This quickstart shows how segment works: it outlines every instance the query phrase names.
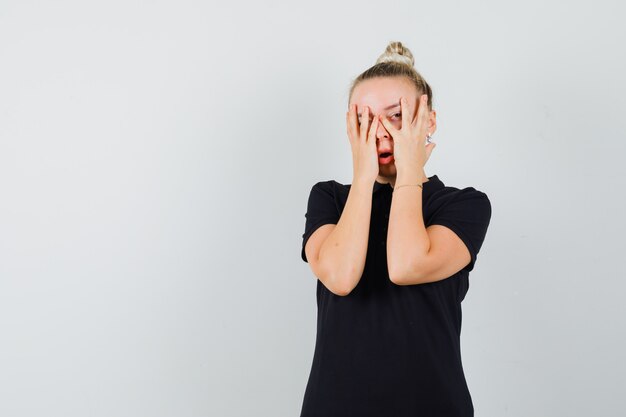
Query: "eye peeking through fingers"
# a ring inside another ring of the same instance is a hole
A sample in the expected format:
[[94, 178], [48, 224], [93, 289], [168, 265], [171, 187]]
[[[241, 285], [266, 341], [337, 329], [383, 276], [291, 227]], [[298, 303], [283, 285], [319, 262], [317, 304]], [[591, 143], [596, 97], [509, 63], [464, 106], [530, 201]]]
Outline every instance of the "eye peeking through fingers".
[[[401, 112], [397, 112], [388, 117], [389, 119], [398, 120], [398, 121], [402, 120], [402, 114]], [[362, 122], [361, 117], [361, 116], [359, 116], [357, 121], [360, 126]], [[369, 119], [369, 124], [371, 124], [373, 120], [373, 119], [371, 116]]]

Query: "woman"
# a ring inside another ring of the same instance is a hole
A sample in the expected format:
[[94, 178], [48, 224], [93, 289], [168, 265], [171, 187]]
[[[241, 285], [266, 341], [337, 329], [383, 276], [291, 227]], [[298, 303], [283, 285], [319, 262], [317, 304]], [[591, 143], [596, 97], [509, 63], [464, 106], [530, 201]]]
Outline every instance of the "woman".
[[436, 145], [429, 140], [436, 129], [436, 113], [432, 108], [432, 89], [415, 69], [412, 53], [399, 42], [391, 42], [376, 64], [356, 78], [350, 90], [347, 129], [353, 157], [353, 183], [347, 186], [332, 180], [315, 183], [309, 196], [301, 258], [308, 263], [317, 278], [317, 336], [312, 366], [302, 405], [301, 417], [365, 416], [473, 416], [473, 404], [463, 372], [460, 351], [461, 303], [468, 289], [468, 278], [486, 234], [491, 215], [491, 206], [487, 195], [471, 187], [460, 189], [446, 185], [435, 175], [426, 177], [424, 166]]

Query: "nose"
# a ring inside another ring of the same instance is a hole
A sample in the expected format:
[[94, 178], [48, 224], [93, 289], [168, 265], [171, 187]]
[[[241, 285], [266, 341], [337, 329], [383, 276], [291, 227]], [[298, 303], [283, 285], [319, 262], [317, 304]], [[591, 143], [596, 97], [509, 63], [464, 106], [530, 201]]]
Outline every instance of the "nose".
[[377, 141], [380, 141], [385, 139], [390, 141], [391, 137], [380, 120], [379, 121], [378, 126], [376, 134]]

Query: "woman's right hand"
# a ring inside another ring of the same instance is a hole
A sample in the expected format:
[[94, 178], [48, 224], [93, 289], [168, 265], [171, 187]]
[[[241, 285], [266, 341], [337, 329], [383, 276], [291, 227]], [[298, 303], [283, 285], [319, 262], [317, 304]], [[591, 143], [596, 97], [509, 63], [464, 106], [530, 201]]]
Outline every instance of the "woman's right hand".
[[359, 124], [356, 105], [351, 103], [349, 111], [346, 114], [347, 132], [352, 150], [353, 162], [353, 170], [354, 180], [372, 181], [372, 185], [379, 174], [379, 170], [378, 155], [376, 143], [376, 134], [378, 127], [379, 121], [378, 117], [375, 117], [370, 129], [369, 115], [370, 117], [369, 109], [366, 105], [362, 110], [361, 118], [362, 122]]

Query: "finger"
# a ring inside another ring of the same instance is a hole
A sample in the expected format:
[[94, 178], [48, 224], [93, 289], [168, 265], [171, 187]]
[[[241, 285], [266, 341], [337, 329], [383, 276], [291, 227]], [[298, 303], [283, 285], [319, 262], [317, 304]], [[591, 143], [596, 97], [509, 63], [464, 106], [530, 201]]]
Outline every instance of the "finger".
[[428, 128], [430, 116], [430, 111], [428, 105], [428, 96], [426, 95], [425, 94], [423, 106], [424, 107], [423, 114], [423, 123], [424, 129], [426, 134], [428, 134], [429, 126]]
[[402, 127], [407, 126], [411, 126], [415, 120], [415, 116], [413, 114], [414, 110], [415, 112], [415, 107], [409, 103], [409, 99], [402, 97], [400, 100], [400, 106], [402, 114]]
[[418, 97], [413, 101], [412, 106], [410, 113], [412, 117], [411, 121], [411, 125], [414, 126], [419, 121], [420, 111], [422, 108], [419, 97]]
[[376, 137], [377, 131], [379, 124], [379, 118], [377, 115], [373, 120], [371, 127], [369, 131], [368, 140], [368, 142], [371, 142], [376, 143]]
[[403, 97], [400, 101], [400, 106], [402, 109], [402, 127], [407, 126], [407, 127], [412, 126], [415, 121], [415, 115], [413, 114], [415, 111], [415, 103], [411, 103], [409, 99]]
[[388, 121], [386, 117], [382, 117], [381, 116], [380, 121], [389, 134], [393, 137], [391, 138], [396, 138], [398, 130]]
[[358, 132], [357, 122], [356, 109], [356, 105], [351, 103], [349, 110], [346, 115], [347, 127], [348, 131], [348, 135], [351, 142]]
[[405, 97], [401, 97], [400, 103], [401, 107], [402, 123], [402, 127], [406, 126], [408, 127], [411, 123], [411, 118], [412, 112], [408, 103], [408, 101]]
[[417, 111], [415, 117], [412, 121], [412, 123], [411, 123], [413, 127], [417, 126], [421, 122], [423, 115], [424, 108], [425, 108], [423, 99], [424, 95], [421, 95], [417, 100], [418, 108], [417, 106]]
[[418, 111], [418, 115], [416, 117], [416, 122], [414, 126], [417, 126], [419, 133], [419, 137], [421, 141], [425, 141], [426, 139], [428, 120], [427, 95], [423, 95], [420, 99], [420, 103]]
[[351, 136], [350, 117], [350, 112], [348, 111], [345, 116], [346, 130], [347, 135], [350, 142], [351, 142]]
[[362, 110], [361, 118], [360, 131], [360, 136], [363, 142], [366, 142], [367, 138], [369, 123], [369, 109], [366, 105]]

